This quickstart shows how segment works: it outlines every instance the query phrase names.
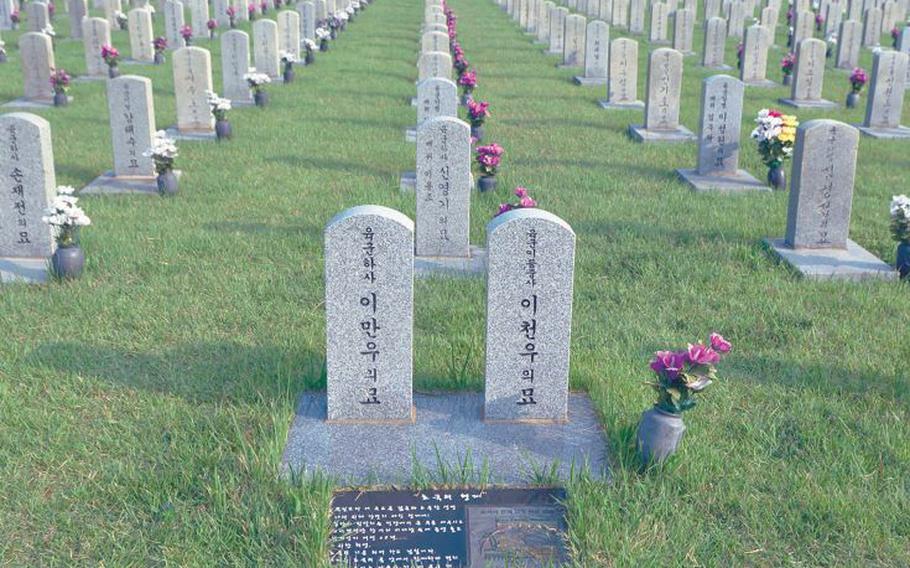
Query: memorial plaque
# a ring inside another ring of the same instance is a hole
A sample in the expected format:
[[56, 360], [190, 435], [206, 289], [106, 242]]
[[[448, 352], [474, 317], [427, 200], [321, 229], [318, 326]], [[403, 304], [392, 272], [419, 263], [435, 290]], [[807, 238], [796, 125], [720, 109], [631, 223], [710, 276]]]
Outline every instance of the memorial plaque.
[[336, 565], [355, 568], [411, 568], [415, 567], [454, 568], [556, 568], [569, 565], [569, 557], [565, 542], [567, 528], [565, 502], [567, 495], [564, 489], [467, 489], [444, 490], [337, 492], [331, 506], [333, 530], [331, 560]]

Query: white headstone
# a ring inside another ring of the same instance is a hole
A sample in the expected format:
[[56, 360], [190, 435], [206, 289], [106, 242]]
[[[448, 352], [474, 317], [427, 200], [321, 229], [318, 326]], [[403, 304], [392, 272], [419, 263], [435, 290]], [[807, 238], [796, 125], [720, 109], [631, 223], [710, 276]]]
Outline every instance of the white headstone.
[[250, 70], [250, 44], [249, 35], [245, 32], [237, 29], [227, 31], [221, 35], [222, 72], [223, 88], [222, 96], [229, 99], [234, 103], [252, 103], [252, 98], [251, 90], [244, 76]]
[[278, 38], [278, 48], [280, 53], [290, 53], [296, 60], [300, 60], [300, 46], [301, 42], [299, 14], [295, 11], [289, 10], [283, 10], [277, 14]]
[[272, 20], [263, 18], [256, 20], [253, 24], [254, 64], [257, 71], [268, 75], [274, 79], [281, 75], [280, 57], [278, 49], [278, 30], [277, 23]]
[[101, 55], [102, 46], [107, 45], [111, 45], [111, 40], [110, 25], [106, 19], [94, 17], [92, 18], [85, 18], [82, 22], [83, 34], [84, 54], [88, 76], [101, 77], [108, 75], [108, 67]]
[[173, 53], [172, 60], [177, 113], [177, 128], [182, 133], [209, 133], [214, 131], [214, 118], [211, 114], [206, 93], [213, 90], [211, 62], [211, 57], [209, 51], [199, 47], [193, 46], [178, 49]]
[[135, 8], [128, 13], [128, 25], [131, 49], [131, 56], [134, 61], [149, 62], [154, 61], [153, 28], [151, 13], [146, 9], [142, 8]]
[[107, 84], [107, 94], [114, 160], [114, 176], [119, 177], [151, 177], [155, 175], [154, 162], [149, 158], [144, 157], [143, 153], [152, 146], [154, 133], [156, 132], [151, 79], [134, 75], [124, 75], [111, 80]]
[[26, 32], [20, 36], [19, 42], [20, 60], [23, 76], [24, 99], [48, 102], [53, 99], [53, 90], [49, 82], [52, 71], [55, 67], [54, 53], [51, 39], [48, 35], [38, 32]]

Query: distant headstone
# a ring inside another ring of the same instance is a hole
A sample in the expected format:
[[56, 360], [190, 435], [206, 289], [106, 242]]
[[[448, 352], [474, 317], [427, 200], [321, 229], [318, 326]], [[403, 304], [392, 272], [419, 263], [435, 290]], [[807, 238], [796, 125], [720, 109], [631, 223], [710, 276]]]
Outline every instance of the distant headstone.
[[[705, 21], [707, 22], [714, 18], [721, 17], [722, 14], [721, 9], [721, 0], [705, 0]], [[724, 31], [726, 35], [726, 22], [724, 19], [725, 24]]]
[[585, 52], [585, 71], [584, 76], [576, 76], [575, 81], [581, 85], [603, 85], [607, 84], [610, 34], [609, 26], [603, 21], [594, 20], [587, 24]]
[[860, 55], [862, 39], [862, 24], [857, 21], [846, 20], [842, 22], [839, 29], [836, 62], [836, 67], [842, 69], [852, 69], [858, 66]]
[[191, 21], [191, 27], [196, 37], [204, 37], [207, 33], [207, 24], [210, 19], [210, 12], [208, 0], [189, 0], [188, 5], [190, 11]]
[[[212, 17], [216, 22], [220, 28], [225, 28], [230, 29], [230, 18], [227, 13], [227, 8], [233, 4], [229, 0], [212, 0]], [[235, 17], [235, 22], [239, 20]]]
[[673, 20], [673, 26], [674, 30], [673, 39], [673, 48], [685, 55], [695, 54], [692, 49], [693, 44], [694, 26], [694, 13], [685, 9], [674, 11]]
[[418, 66], [418, 82], [428, 78], [437, 77], [449, 79], [451, 80], [452, 76], [452, 59], [450, 53], [438, 52], [425, 52], [420, 55]]
[[805, 40], [797, 46], [796, 56], [797, 60], [791, 90], [791, 97], [787, 99], [780, 99], [780, 103], [799, 108], [834, 108], [836, 104], [821, 98], [822, 94], [827, 47], [825, 41], [811, 38]]
[[214, 119], [208, 106], [207, 91], [213, 91], [211, 61], [211, 57], [209, 51], [199, 47], [192, 46], [178, 49], [173, 53], [172, 60], [177, 113], [177, 129], [180, 134], [206, 134], [214, 132]]
[[542, 0], [530, 0], [525, 31], [530, 34], [537, 34], [537, 21], [540, 9], [539, 6]]
[[[81, 22], [88, 14], [88, 8], [86, 0], [67, 0], [68, 10], [68, 15], [70, 34], [70, 39], [82, 39], [82, 31]], [[0, 0], [0, 17], [4, 16], [2, 6], [5, 0]], [[1, 24], [0, 29], [4, 29]]]
[[563, 56], [563, 66], [568, 67], [584, 67], [584, 61], [585, 39], [587, 22], [584, 16], [574, 14], [568, 15], [565, 19], [564, 45]]
[[256, 20], [253, 24], [254, 64], [257, 72], [269, 75], [273, 80], [281, 75], [280, 57], [278, 49], [278, 27], [276, 22], [269, 19], [264, 18]]
[[250, 66], [250, 44], [249, 36], [246, 32], [234, 29], [221, 34], [222, 70], [223, 89], [222, 96], [231, 100], [234, 105], [252, 104], [251, 88], [243, 76], [249, 72]]
[[606, 109], [617, 109], [644, 108], [644, 103], [637, 98], [638, 62], [638, 42], [628, 38], [618, 38], [611, 41], [609, 53], [608, 99], [600, 102], [601, 106]]
[[726, 75], [716, 75], [703, 80], [701, 116], [699, 126], [698, 168], [677, 170], [679, 174], [695, 191], [717, 191], [732, 192], [762, 190], [770, 190], [744, 170], [739, 169], [738, 163], [739, 159], [744, 85], [741, 81]]
[[730, 5], [729, 10], [729, 14], [727, 19], [728, 23], [728, 37], [742, 38], [744, 34], [745, 14], [745, 9], [743, 3], [738, 0], [733, 0]]
[[726, 43], [726, 22], [723, 18], [717, 17], [713, 17], [706, 21], [706, 28], [704, 38], [703, 60], [702, 65], [707, 68], [718, 70], [726, 70], [731, 68], [724, 63], [724, 55]]
[[[910, 26], [903, 28], [900, 36], [898, 48], [899, 52], [907, 54], [910, 58]], [[908, 72], [905, 85], [908, 88], [910, 88], [910, 67], [908, 67]]]
[[421, 125], [427, 120], [441, 116], [458, 117], [458, 90], [456, 85], [453, 81], [443, 78], [429, 78], [417, 84], [417, 124]]
[[487, 313], [484, 421], [521, 421], [534, 420], [565, 422], [567, 418], [575, 248], [575, 233], [565, 221], [543, 210], [532, 208], [509, 211], [493, 219], [487, 227], [488, 268], [487, 275]]
[[644, 34], [646, 5], [645, 0], [629, 0], [628, 7], [628, 32], [632, 34]]
[[682, 142], [696, 139], [695, 135], [679, 123], [680, 99], [683, 68], [683, 55], [672, 48], [660, 48], [652, 51], [649, 59], [644, 126], [630, 125], [629, 132], [633, 139], [640, 142]]
[[134, 61], [149, 63], [154, 60], [153, 30], [153, 26], [151, 14], [147, 9], [141, 8], [135, 8], [128, 13], [128, 26], [131, 50], [131, 56]]
[[836, 34], [843, 19], [843, 5], [839, 2], [830, 2], [827, 7], [827, 12], [823, 12], [825, 15], [824, 28], [825, 38], [832, 34]]
[[123, 13], [121, 0], [104, 0], [104, 10], [105, 18], [112, 29], [119, 29], [118, 14]]
[[39, 32], [26, 32], [20, 36], [19, 42], [20, 60], [23, 76], [24, 99], [36, 102], [50, 102], [53, 98], [53, 91], [49, 82], [52, 71], [55, 67], [54, 51], [51, 38], [46, 34]]
[[857, 22], [862, 22], [864, 14], [864, 0], [848, 0], [847, 18], [845, 19]]
[[314, 0], [316, 15], [317, 22], [324, 21], [327, 17], [327, 9], [325, 0]]
[[773, 45], [775, 40], [778, 20], [779, 16], [777, 10], [769, 6], [762, 9], [760, 23], [768, 31], [769, 41], [769, 45]]
[[12, 29], [11, 14], [15, 11], [14, 0], [0, 0], [0, 31]]
[[628, 29], [630, 0], [612, 0], [612, 26], [621, 29]]
[[307, 39], [315, 41], [316, 18], [315, 11], [315, 3], [307, 1], [297, 4], [297, 9], [300, 16], [301, 29], [300, 32], [303, 39]]
[[449, 46], [449, 39], [447, 33], [432, 31], [430, 32], [425, 32], [421, 37], [421, 51], [425, 53], [432, 52], [444, 52], [448, 50]]
[[773, 87], [777, 84], [767, 79], [767, 68], [768, 50], [770, 42], [770, 36], [767, 29], [757, 24], [747, 28], [745, 34], [744, 45], [740, 75], [740, 79], [748, 86]]
[[537, 40], [541, 43], [548, 43], [550, 30], [550, 17], [551, 11], [555, 9], [555, 3], [549, 0], [547, 0], [540, 3], [541, 8], [538, 17]]
[[669, 23], [668, 12], [668, 5], [662, 2], [654, 2], [651, 6], [651, 19], [649, 37], [650, 43], [657, 44], [667, 44]]
[[325, 228], [325, 289], [326, 325], [327, 421], [334, 422], [409, 423], [414, 421], [412, 382], [413, 372], [413, 334], [414, 226], [411, 220], [399, 212], [382, 206], [368, 205], [348, 209], [331, 220]]
[[900, 125], [908, 70], [908, 54], [895, 51], [877, 51], [874, 55], [869, 93], [864, 121], [860, 129], [863, 134], [877, 138], [910, 138], [910, 128]]
[[792, 184], [789, 201], [786, 238], [766, 241], [773, 252], [805, 277], [817, 279], [842, 279], [857, 280], [869, 278], [893, 279], [898, 275], [892, 268], [848, 238], [852, 204], [859, 133], [854, 127], [832, 120], [823, 119], [806, 121], [798, 129], [793, 157]]
[[863, 29], [863, 47], [876, 47], [880, 45], [880, 41], [882, 20], [882, 10], [873, 6], [865, 11], [865, 15]]
[[114, 162], [114, 176], [119, 177], [150, 177], [155, 175], [155, 168], [152, 160], [143, 156], [144, 152], [152, 146], [153, 137], [156, 131], [151, 79], [133, 75], [124, 75], [111, 80], [107, 83], [107, 95], [112, 138]]
[[85, 61], [88, 75], [94, 77], [106, 77], [108, 73], [108, 67], [101, 55], [102, 46], [107, 45], [111, 45], [111, 38], [110, 25], [106, 19], [94, 17], [82, 19], [82, 29]]
[[554, 54], [563, 54], [565, 45], [565, 22], [569, 12], [567, 8], [563, 7], [555, 7], [550, 14], [549, 53]]
[[277, 14], [278, 44], [279, 53], [290, 53], [296, 61], [301, 59], [301, 52], [300, 48], [301, 42], [299, 15], [296, 11], [290, 10], [283, 10]]
[[183, 3], [177, 0], [165, 0], [163, 8], [164, 13], [165, 35], [169, 49], [178, 49], [185, 46], [185, 41], [179, 32], [184, 25], [184, 8]]
[[25, 4], [24, 9], [26, 17], [26, 30], [32, 32], [41, 32], [47, 28], [50, 20], [48, 6], [46, 3], [33, 0]]
[[470, 256], [470, 197], [472, 189], [471, 175], [470, 128], [468, 124], [454, 117], [437, 117], [425, 121], [417, 129], [416, 218], [416, 255], [420, 257], [453, 257], [466, 258]]

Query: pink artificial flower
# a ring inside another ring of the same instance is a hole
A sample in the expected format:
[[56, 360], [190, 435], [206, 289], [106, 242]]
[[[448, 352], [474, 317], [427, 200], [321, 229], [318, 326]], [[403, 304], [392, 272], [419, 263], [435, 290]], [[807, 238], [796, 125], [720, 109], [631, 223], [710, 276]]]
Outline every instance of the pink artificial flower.
[[528, 196], [528, 190], [525, 188], [520, 186], [515, 188], [514, 193], [517, 197], [522, 198], [524, 198]]
[[658, 374], [665, 373], [669, 378], [674, 379], [677, 377], [684, 367], [686, 362], [686, 352], [661, 351], [655, 352], [655, 357], [650, 364], [650, 368]]
[[496, 216], [502, 215], [503, 214], [511, 210], [514, 207], [510, 204], [505, 203], [499, 205], [499, 209], [497, 214]]
[[213, 19], [209, 19], [207, 23], [207, 27], [209, 30], [213, 30], [217, 28], [217, 21]]
[[719, 353], [724, 354], [730, 352], [732, 349], [732, 344], [724, 338], [718, 333], [715, 332], [710, 334], [709, 340], [712, 348]]
[[190, 25], [185, 25], [180, 28], [179, 34], [186, 40], [191, 39], [193, 35], [193, 31]]
[[718, 363], [720, 359], [719, 354], [711, 348], [699, 343], [700, 344], [688, 344], [687, 354], [688, 360], [692, 365], [712, 365]]
[[525, 196], [520, 199], [520, 206], [523, 208], [533, 208], [537, 206], [537, 202], [529, 196]]

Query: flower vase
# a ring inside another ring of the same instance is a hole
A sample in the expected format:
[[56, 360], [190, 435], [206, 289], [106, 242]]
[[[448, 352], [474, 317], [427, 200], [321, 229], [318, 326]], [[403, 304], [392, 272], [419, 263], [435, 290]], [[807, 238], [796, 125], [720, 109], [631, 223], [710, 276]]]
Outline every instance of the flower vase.
[[83, 272], [85, 257], [84, 253], [80, 246], [75, 244], [64, 246], [59, 246], [52, 256], [51, 262], [53, 273], [58, 279], [65, 279], [70, 280], [78, 278]]
[[192, 43], [192, 38], [188, 37], [187, 38], [183, 38], [184, 40], [184, 46], [187, 47], [191, 47]]
[[253, 96], [255, 105], [261, 108], [263, 108], [267, 105], [269, 100], [268, 93], [264, 91], [258, 90], [255, 91]]
[[329, 50], [329, 44], [327, 39], [321, 39], [319, 48], [321, 52], [325, 52]]
[[497, 181], [495, 176], [483, 176], [479, 178], [477, 184], [478, 190], [483, 193], [489, 192], [495, 190], [497, 185]]
[[484, 134], [484, 127], [481, 125], [476, 126], [472, 125], [471, 128], [471, 136], [478, 142], [482, 141]]
[[158, 174], [156, 181], [159, 194], [163, 196], [168, 196], [175, 195], [178, 191], [178, 179], [176, 175], [172, 170], [168, 169]]
[[473, 99], [472, 93], [468, 92], [462, 95], [461, 100], [461, 105], [466, 107]]
[[120, 76], [120, 73], [118, 65], [114, 64], [115, 65], [110, 65], [108, 68], [108, 76], [111, 80]]
[[901, 241], [897, 247], [896, 260], [896, 267], [899, 272], [902, 279], [910, 279], [910, 241]]
[[68, 98], [65, 91], [55, 91], [53, 99], [53, 103], [55, 107], [67, 106], [68, 102]]
[[165, 61], [165, 56], [163, 52], [157, 51], [156, 51], [154, 55], [154, 58], [153, 63], [156, 65], [160, 65], [164, 63]]
[[0, 64], [5, 63], [8, 61], [8, 57], [6, 53], [4, 52], [0, 52]]
[[293, 64], [288, 63], [284, 65], [283, 74], [283, 81], [285, 84], [293, 82], [295, 77], [295, 73], [293, 68]]
[[304, 62], [306, 66], [312, 65], [315, 61], [315, 57], [312, 51], [307, 51], [305, 57]]
[[236, 23], [235, 18], [231, 17], [229, 21], [230, 28], [232, 29], [236, 29]]
[[789, 74], [785, 74], [783, 77], [782, 84], [785, 86], [789, 86], [791, 83], [791, 77], [793, 77]]
[[662, 462], [675, 453], [686, 429], [681, 416], [664, 411], [655, 406], [643, 413], [638, 426], [637, 437], [637, 447], [643, 462], [648, 463]]
[[210, 40], [214, 40], [215, 38], [215, 30], [213, 29], [212, 28], [209, 32], [209, 38]]
[[845, 104], [847, 108], [855, 108], [860, 99], [860, 93], [856, 92], [850, 92], [847, 96]]
[[218, 119], [215, 124], [215, 128], [216, 138], [220, 140], [232, 139], [232, 128], [230, 122], [226, 119]]
[[768, 169], [767, 180], [773, 190], [786, 190], [786, 176], [782, 167], [778, 166], [773, 166]]

